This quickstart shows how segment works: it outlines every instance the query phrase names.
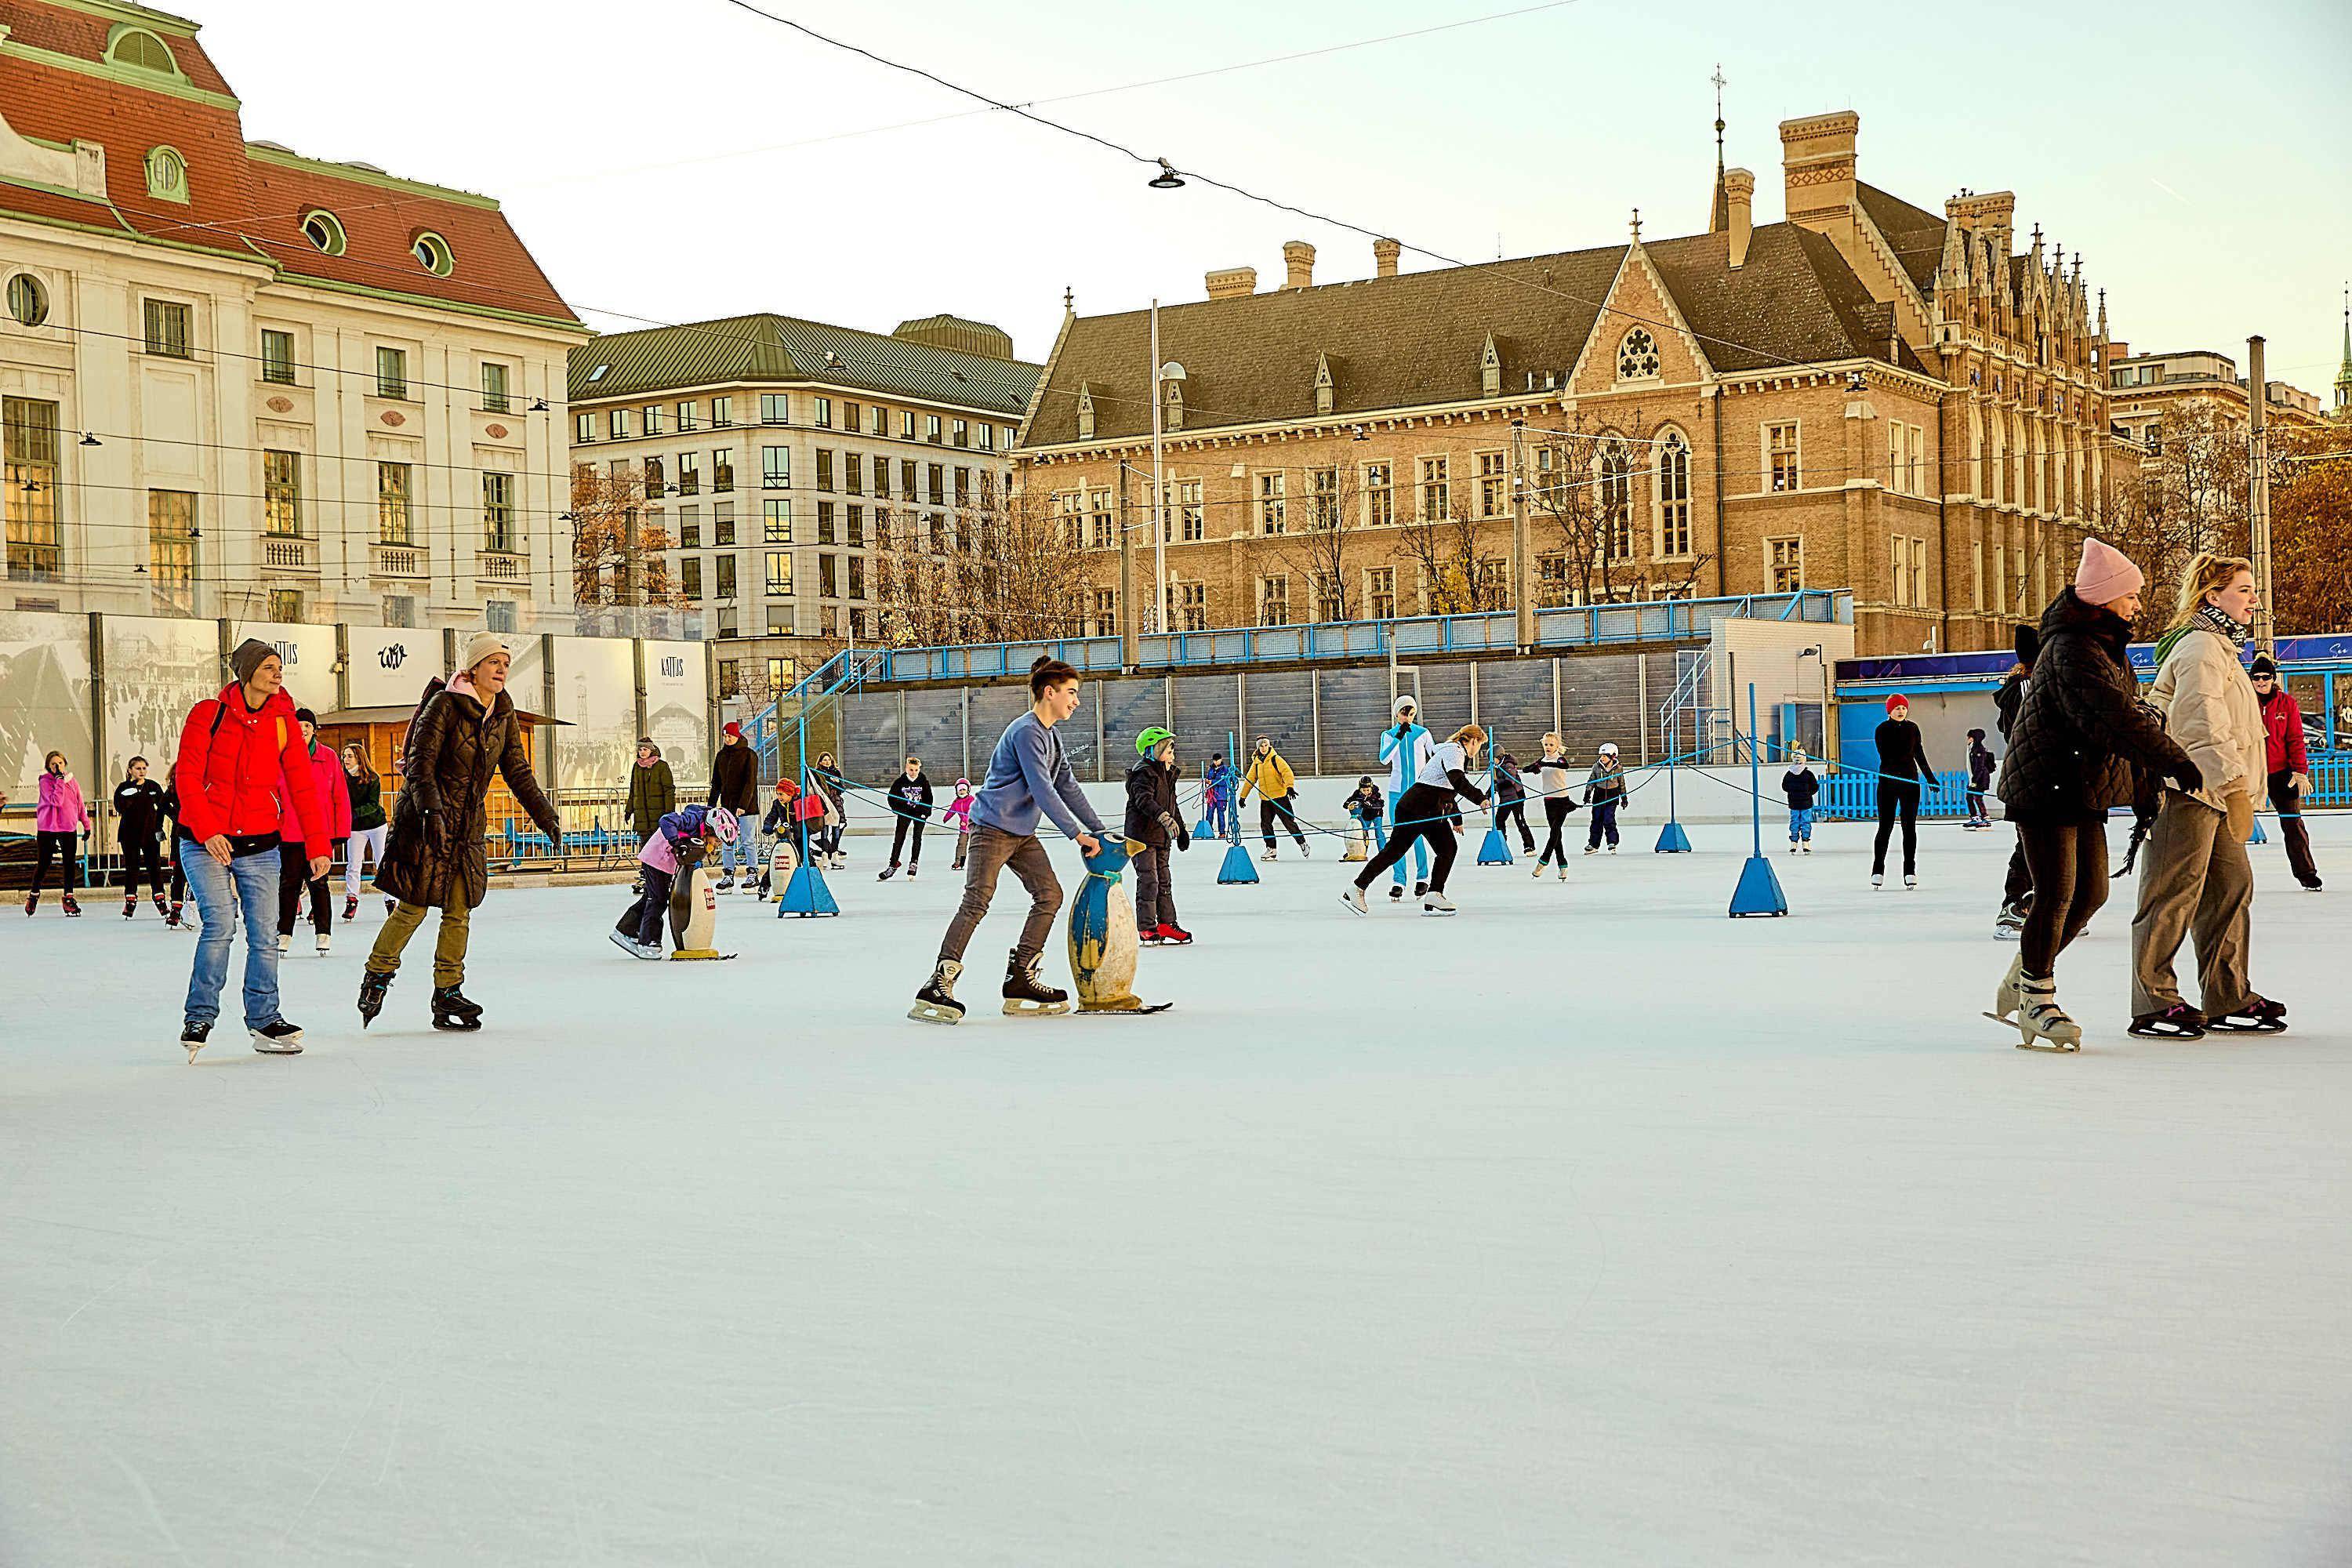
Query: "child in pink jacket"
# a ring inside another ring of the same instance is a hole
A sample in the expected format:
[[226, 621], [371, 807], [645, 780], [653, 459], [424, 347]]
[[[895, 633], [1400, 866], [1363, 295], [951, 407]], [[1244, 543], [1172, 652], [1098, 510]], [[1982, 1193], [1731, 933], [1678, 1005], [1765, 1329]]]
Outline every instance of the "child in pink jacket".
[[960, 778], [956, 781], [954, 797], [943, 810], [942, 826], [951, 826], [958, 836], [951, 870], [963, 869], [971, 828], [970, 816], [974, 801], [972, 787], [968, 779]]
[[36, 816], [37, 853], [36, 870], [24, 910], [28, 917], [36, 912], [47, 869], [53, 858], [59, 860], [64, 912], [70, 917], [81, 913], [75, 894], [80, 884], [79, 837], [91, 830], [91, 816], [78, 783], [68, 770], [65, 754], [53, 750], [46, 754], [43, 773], [39, 780]]

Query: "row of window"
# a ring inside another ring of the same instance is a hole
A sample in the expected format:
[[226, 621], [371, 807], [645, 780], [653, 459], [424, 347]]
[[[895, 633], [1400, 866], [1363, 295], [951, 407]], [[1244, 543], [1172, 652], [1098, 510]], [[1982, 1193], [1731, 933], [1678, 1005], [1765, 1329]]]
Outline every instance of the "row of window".
[[[142, 301], [142, 349], [147, 355], [189, 360], [194, 357], [194, 306], [184, 302], [150, 298]], [[293, 385], [299, 382], [295, 334], [288, 329], [260, 328], [260, 380], [266, 384]], [[389, 400], [410, 400], [413, 387], [406, 348], [379, 344], [375, 350], [375, 395]], [[47, 292], [32, 274], [18, 274], [8, 281], [6, 298], [9, 313], [23, 325], [37, 326], [47, 320]], [[511, 366], [502, 362], [484, 361], [479, 363], [480, 407], [485, 413], [504, 414], [511, 411]]]
[[[824, 554], [817, 557], [819, 596], [859, 601], [867, 598], [867, 563], [866, 557]], [[789, 550], [768, 550], [761, 557], [764, 594], [769, 599], [790, 598], [795, 594], [794, 557]], [[713, 556], [709, 596], [722, 600], [733, 599], [739, 592], [738, 556], [730, 553]], [[688, 554], [677, 561], [679, 591], [688, 600], [699, 602], [705, 598], [704, 557]], [[789, 623], [790, 606], [771, 606], [772, 617], [780, 608]]]
[[[887, 509], [874, 508], [868, 532], [866, 509], [858, 504], [837, 509], [833, 502], [816, 503], [814, 544], [862, 549], [920, 551], [937, 556], [957, 550], [971, 553], [977, 546], [976, 528], [950, 528], [947, 514], [902, 512], [895, 515]], [[760, 542], [772, 546], [808, 542], [795, 540], [792, 502], [786, 499], [763, 500]], [[703, 547], [703, 513], [698, 506], [684, 506], [676, 510], [677, 548], [688, 551]], [[710, 543], [722, 548], [739, 543], [734, 502], [716, 503], [711, 510]], [[656, 510], [651, 517], [657, 526], [665, 514]]]
[[[615, 440], [662, 436], [669, 428], [689, 433], [701, 426], [706, 406], [704, 400], [690, 399], [667, 405], [656, 404], [606, 409], [601, 421], [593, 410], [575, 413], [575, 444], [590, 444], [599, 438], [600, 425], [604, 437]], [[1011, 449], [1015, 433], [1013, 426], [897, 409], [898, 439], [991, 451]], [[804, 395], [810, 426], [887, 438], [891, 434], [891, 408], [844, 399], [840, 405], [840, 424], [835, 424], [835, 400], [830, 396]], [[760, 395], [759, 423], [763, 426], [791, 426], [794, 394], [765, 393]], [[708, 422], [712, 428], [734, 426], [731, 395], [719, 395], [708, 399]], [[609, 373], [610, 365], [598, 365], [586, 379], [591, 385]]]

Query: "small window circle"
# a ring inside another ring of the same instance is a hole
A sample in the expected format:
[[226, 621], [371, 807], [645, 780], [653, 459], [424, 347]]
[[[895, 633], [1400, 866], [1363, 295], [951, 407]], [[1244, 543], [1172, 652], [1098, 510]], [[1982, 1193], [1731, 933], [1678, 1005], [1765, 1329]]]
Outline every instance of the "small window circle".
[[1620, 379], [1637, 379], [1656, 376], [1660, 372], [1660, 361], [1654, 340], [1646, 330], [1637, 327], [1628, 332], [1622, 342], [1618, 360], [1618, 375]]
[[35, 327], [43, 324], [48, 315], [49, 303], [46, 288], [38, 279], [28, 273], [18, 273], [10, 279], [6, 287], [6, 305], [11, 317], [25, 327]]
[[322, 209], [310, 212], [302, 219], [301, 229], [306, 238], [318, 251], [336, 257], [344, 253], [347, 242], [342, 226], [332, 214]]
[[412, 251], [420, 264], [436, 276], [447, 277], [454, 271], [454, 255], [446, 241], [436, 233], [425, 231], [417, 236], [412, 245]]

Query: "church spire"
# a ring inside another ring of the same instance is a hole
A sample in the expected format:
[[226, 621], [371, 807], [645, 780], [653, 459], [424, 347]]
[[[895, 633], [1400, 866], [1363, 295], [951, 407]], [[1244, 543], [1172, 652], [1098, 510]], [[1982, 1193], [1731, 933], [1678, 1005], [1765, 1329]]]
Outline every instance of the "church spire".
[[1726, 177], [1724, 138], [1726, 124], [1723, 115], [1722, 90], [1726, 81], [1718, 63], [1711, 79], [1716, 90], [1716, 116], [1714, 123], [1717, 157], [1717, 163], [1707, 233], [1727, 232], [1730, 226], [1730, 206]]
[[2335, 384], [2336, 414], [2340, 417], [2352, 421], [2352, 286], [2347, 286], [2345, 298], [2343, 355]]

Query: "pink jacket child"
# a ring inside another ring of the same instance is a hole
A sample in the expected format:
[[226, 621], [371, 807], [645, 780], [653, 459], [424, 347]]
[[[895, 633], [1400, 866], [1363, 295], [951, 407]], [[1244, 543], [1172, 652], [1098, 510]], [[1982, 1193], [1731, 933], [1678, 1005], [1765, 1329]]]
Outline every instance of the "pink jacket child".
[[62, 833], [90, 832], [91, 817], [77, 781], [71, 774], [45, 772], [39, 777], [35, 826], [37, 832]]
[[[331, 843], [349, 839], [352, 832], [349, 791], [339, 754], [314, 740], [309, 753], [313, 786], [327, 820], [324, 838]], [[300, 843], [309, 840], [289, 783], [280, 790], [280, 838], [287, 844]]]
[[967, 835], [971, 832], [970, 815], [975, 798], [968, 779], [960, 778], [956, 781], [954, 796], [942, 811], [942, 826], [952, 824], [959, 835]]

